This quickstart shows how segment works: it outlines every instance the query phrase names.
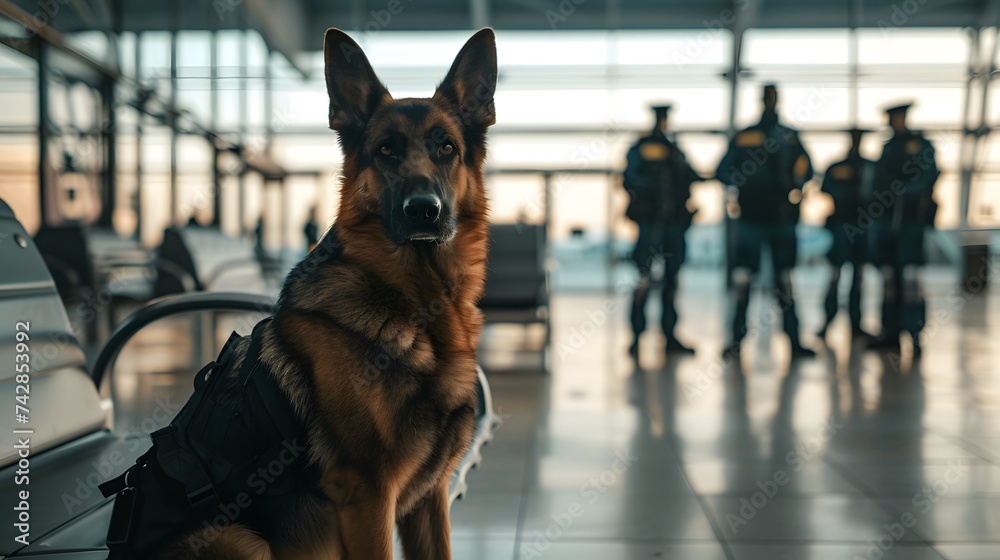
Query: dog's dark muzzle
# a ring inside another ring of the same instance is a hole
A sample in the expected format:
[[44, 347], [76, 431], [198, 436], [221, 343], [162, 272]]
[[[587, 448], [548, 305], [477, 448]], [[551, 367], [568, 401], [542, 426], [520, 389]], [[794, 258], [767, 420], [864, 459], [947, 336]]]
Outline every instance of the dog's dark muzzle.
[[417, 225], [423, 225], [428, 226], [437, 222], [441, 218], [442, 205], [442, 201], [437, 195], [431, 194], [416, 194], [407, 197], [403, 203], [403, 212], [408, 222]]
[[451, 214], [450, 203], [429, 180], [411, 183], [395, 193], [389, 193], [386, 209], [386, 228], [395, 243], [404, 243], [414, 241], [444, 242], [454, 234], [454, 220]]

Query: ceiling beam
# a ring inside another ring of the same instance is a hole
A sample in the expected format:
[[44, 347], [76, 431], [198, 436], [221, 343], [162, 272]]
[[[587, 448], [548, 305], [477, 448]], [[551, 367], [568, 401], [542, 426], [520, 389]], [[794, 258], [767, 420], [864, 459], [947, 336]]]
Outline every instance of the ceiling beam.
[[[118, 70], [94, 59], [88, 54], [79, 50], [70, 44], [61, 33], [14, 4], [9, 0], [0, 0], [0, 14], [16, 22], [25, 28], [28, 33], [28, 38], [9, 38], [10, 42], [14, 44], [28, 42], [33, 37], [38, 37], [54, 47], [59, 54], [55, 57], [50, 59], [50, 63], [56, 66], [68, 76], [76, 77], [96, 86], [104, 79], [114, 81], [119, 78]], [[67, 60], [71, 61], [63, 66], [59, 65]]]
[[[311, 27], [307, 26], [308, 12], [303, 0], [285, 0], [278, 2], [263, 0], [243, 0], [246, 10], [247, 25], [252, 29], [257, 30], [271, 49], [282, 54], [296, 70], [306, 76], [306, 71], [298, 66], [295, 55], [307, 49], [308, 44], [322, 41], [321, 36], [310, 42], [307, 33]], [[223, 0], [236, 4], [239, 0]]]

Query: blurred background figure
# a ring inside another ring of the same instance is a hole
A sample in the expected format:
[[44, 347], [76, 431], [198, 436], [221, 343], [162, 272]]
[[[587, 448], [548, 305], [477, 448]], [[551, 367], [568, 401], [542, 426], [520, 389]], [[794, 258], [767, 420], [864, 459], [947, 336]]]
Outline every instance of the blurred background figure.
[[799, 204], [804, 183], [812, 178], [813, 171], [810, 159], [799, 139], [797, 131], [779, 123], [777, 109], [778, 94], [775, 85], [765, 85], [763, 91], [764, 110], [759, 122], [735, 135], [716, 173], [718, 179], [735, 190], [739, 213], [736, 225], [736, 243], [731, 281], [735, 302], [730, 344], [725, 351], [737, 354], [747, 331], [747, 311], [752, 280], [760, 270], [762, 248], [768, 246], [776, 285], [775, 291], [783, 318], [783, 328], [789, 338], [793, 357], [814, 356], [814, 352], [801, 344], [793, 294], [791, 273], [796, 263], [797, 252], [796, 225], [799, 220]]
[[843, 266], [850, 263], [852, 275], [848, 307], [852, 337], [872, 338], [861, 328], [861, 295], [863, 271], [867, 256], [868, 235], [866, 231], [857, 226], [859, 211], [870, 200], [874, 175], [874, 162], [866, 159], [860, 154], [861, 140], [867, 130], [855, 128], [849, 131], [852, 141], [847, 158], [830, 166], [825, 173], [821, 190], [832, 197], [834, 205], [833, 213], [828, 217], [825, 226], [832, 235], [832, 246], [827, 256], [833, 270], [825, 300], [825, 321], [818, 335], [820, 339], [824, 338], [839, 309], [839, 283]]
[[701, 179], [688, 163], [684, 153], [668, 138], [670, 105], [652, 106], [655, 119], [654, 129], [630, 148], [626, 156], [627, 164], [624, 174], [624, 186], [630, 198], [625, 216], [638, 224], [639, 234], [632, 256], [640, 275], [633, 297], [630, 317], [633, 335], [629, 353], [637, 359], [641, 334], [646, 330], [646, 316], [645, 309], [653, 281], [651, 271], [656, 260], [663, 260], [661, 327], [666, 340], [666, 352], [694, 353], [676, 338], [675, 329], [678, 318], [675, 303], [679, 273], [686, 252], [685, 233], [691, 223], [693, 214], [687, 207], [692, 182]]
[[307, 252], [311, 252], [317, 244], [319, 239], [319, 225], [317, 222], [317, 209], [314, 205], [309, 212], [309, 217], [303, 228], [303, 232], [306, 242]]
[[920, 270], [925, 262], [924, 245], [924, 229], [933, 226], [938, 206], [933, 198], [934, 185], [939, 175], [934, 148], [921, 132], [909, 130], [906, 121], [907, 112], [913, 103], [907, 103], [885, 109], [894, 136], [886, 143], [875, 170], [874, 199], [885, 209], [873, 224], [873, 261], [882, 272], [884, 284], [882, 312], [882, 334], [870, 346], [877, 348], [898, 348], [900, 344], [899, 336], [904, 331], [911, 335], [914, 353], [920, 353], [919, 334], [925, 323], [926, 308], [920, 285]]

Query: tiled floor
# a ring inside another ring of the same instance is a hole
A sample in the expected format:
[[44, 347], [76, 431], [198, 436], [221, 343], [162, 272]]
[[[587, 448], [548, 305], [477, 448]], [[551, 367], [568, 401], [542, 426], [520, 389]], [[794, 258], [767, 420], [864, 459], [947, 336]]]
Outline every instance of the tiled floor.
[[[790, 364], [783, 335], [774, 335], [764, 306], [754, 304], [760, 335], [747, 343], [740, 363], [727, 363], [719, 358], [727, 307], [718, 272], [684, 271], [679, 334], [699, 349], [694, 357], [666, 358], [658, 351], [659, 333], [650, 332], [643, 341], [640, 369], [626, 358], [625, 293], [559, 294], [555, 299], [551, 375], [487, 368], [503, 424], [485, 453], [484, 465], [470, 474], [468, 496], [453, 506], [453, 542], [455, 559], [646, 559], [985, 560], [1000, 560], [1000, 292], [966, 299], [950, 285], [954, 271], [928, 275], [930, 325], [921, 359], [867, 351], [846, 339], [844, 317], [834, 325], [826, 345], [808, 336], [820, 356]], [[799, 303], [804, 330], [817, 328], [823, 270], [799, 273]], [[178, 376], [160, 374], [118, 382], [117, 391], [147, 396], [170, 390]], [[521, 341], [518, 329], [488, 329], [488, 345], [493, 349]], [[876, 289], [870, 290], [866, 308], [873, 311]], [[878, 313], [865, 321], [874, 328]]]

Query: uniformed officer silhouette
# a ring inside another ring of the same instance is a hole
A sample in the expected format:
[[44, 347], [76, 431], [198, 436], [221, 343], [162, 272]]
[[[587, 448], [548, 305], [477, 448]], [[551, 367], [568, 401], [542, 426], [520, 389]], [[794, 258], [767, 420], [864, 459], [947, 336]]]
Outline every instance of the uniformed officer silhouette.
[[925, 322], [925, 304], [921, 291], [919, 273], [924, 261], [924, 234], [926, 228], [933, 227], [937, 206], [933, 198], [934, 185], [939, 175], [933, 146], [920, 132], [910, 130], [906, 123], [907, 110], [913, 105], [908, 103], [886, 109], [893, 136], [885, 145], [875, 169], [873, 204], [878, 203], [882, 212], [870, 214], [875, 220], [872, 226], [872, 259], [883, 275], [884, 287], [882, 311], [882, 334], [869, 346], [879, 348], [899, 348], [901, 332], [910, 332], [915, 354], [920, 352], [919, 334]]
[[634, 293], [631, 312], [631, 324], [634, 336], [629, 351], [631, 355], [638, 356], [640, 335], [647, 329], [645, 309], [651, 286], [652, 264], [659, 259], [664, 262], [661, 325], [666, 341], [666, 352], [690, 353], [694, 351], [680, 342], [674, 332], [678, 320], [675, 304], [679, 270], [684, 260], [686, 251], [685, 232], [690, 225], [693, 214], [687, 207], [692, 182], [701, 179], [688, 163], [682, 151], [667, 138], [669, 105], [653, 106], [656, 124], [651, 133], [641, 138], [628, 151], [626, 168], [624, 174], [624, 185], [630, 196], [626, 216], [638, 224], [639, 234], [632, 256], [639, 272], [639, 281]]
[[307, 252], [311, 252], [316, 246], [319, 240], [319, 226], [317, 222], [317, 209], [315, 206], [310, 209], [308, 219], [304, 225], [303, 232], [306, 242]]
[[731, 265], [731, 285], [735, 301], [730, 344], [724, 351], [737, 354], [742, 340], [748, 332], [747, 313], [752, 278], [759, 272], [762, 250], [765, 245], [769, 247], [776, 285], [775, 291], [782, 314], [783, 329], [789, 338], [793, 357], [814, 356], [814, 352], [801, 344], [792, 288], [792, 271], [796, 263], [797, 251], [796, 229], [803, 186], [813, 175], [811, 162], [795, 130], [780, 124], [777, 112], [778, 94], [775, 85], [766, 85], [763, 96], [764, 110], [758, 123], [736, 134], [731, 141], [727, 153], [719, 165], [716, 175], [723, 184], [728, 185], [736, 207], [735, 242]]
[[868, 252], [868, 237], [864, 231], [857, 227], [858, 218], [871, 198], [875, 163], [861, 156], [860, 149], [862, 137], [868, 131], [856, 128], [850, 131], [852, 142], [847, 158], [830, 166], [825, 173], [821, 189], [833, 198], [834, 208], [825, 225], [832, 235], [833, 242], [827, 257], [833, 270], [825, 300], [826, 320], [818, 336], [822, 339], [839, 310], [839, 283], [843, 266], [850, 263], [852, 276], [848, 304], [848, 310], [852, 332], [855, 337], [872, 338], [861, 328], [861, 295], [863, 272]]

